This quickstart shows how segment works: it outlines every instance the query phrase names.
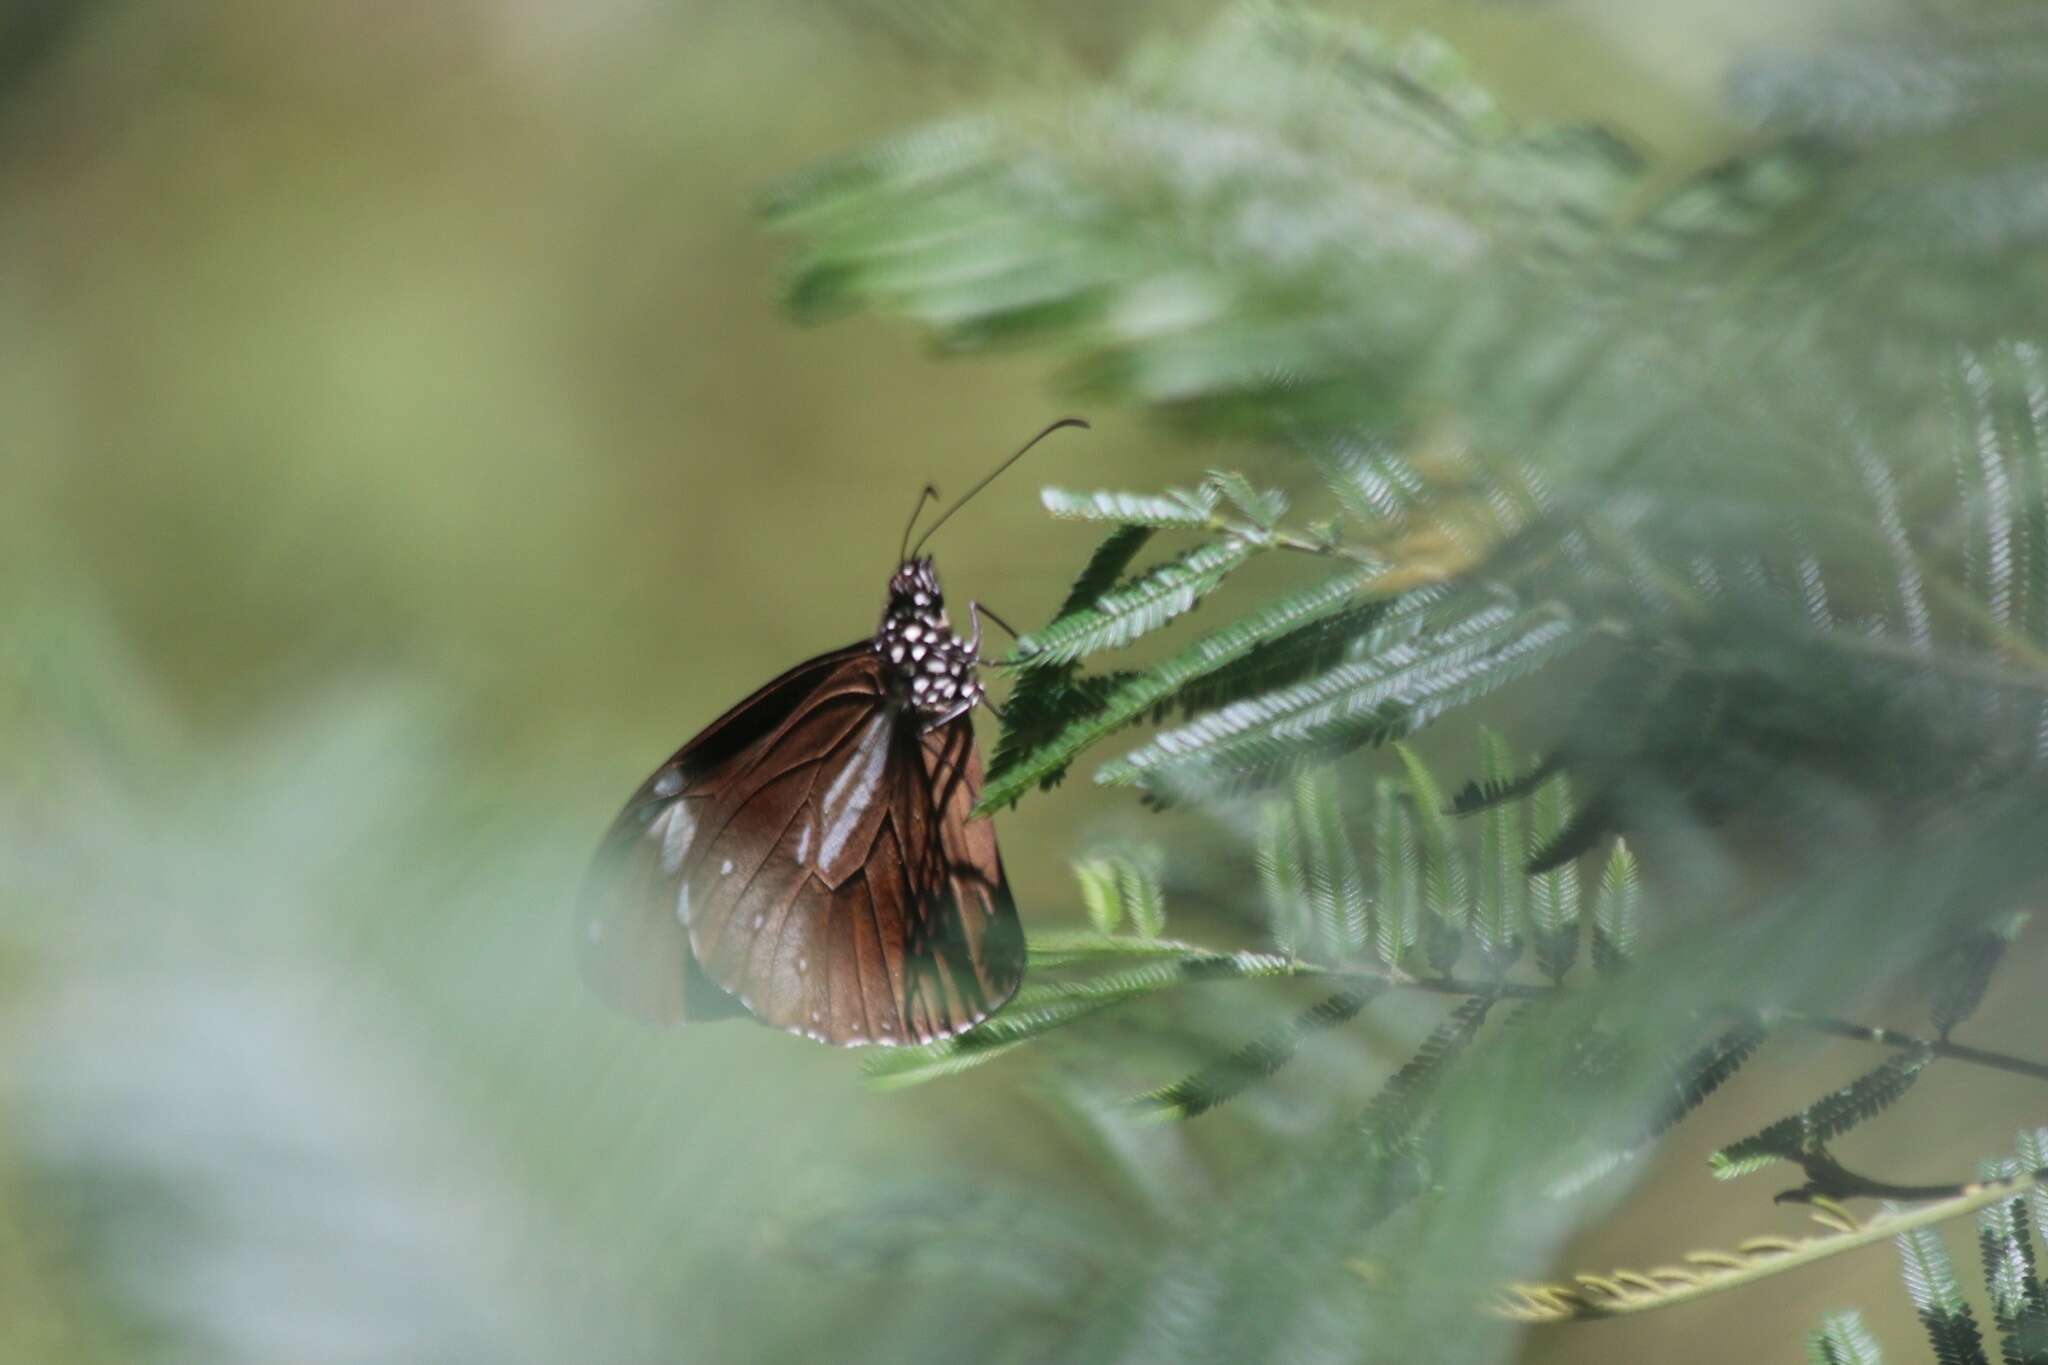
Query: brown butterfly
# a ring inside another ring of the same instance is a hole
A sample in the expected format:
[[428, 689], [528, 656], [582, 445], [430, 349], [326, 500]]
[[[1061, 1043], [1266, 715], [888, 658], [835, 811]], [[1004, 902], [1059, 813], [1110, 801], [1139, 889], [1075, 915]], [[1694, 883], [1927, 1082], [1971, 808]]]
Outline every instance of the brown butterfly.
[[1052, 424], [945, 511], [899, 559], [879, 627], [869, 638], [798, 664], [732, 708], [660, 766], [627, 802], [601, 844], [579, 906], [583, 972], [603, 996], [630, 1013], [665, 1024], [749, 1013], [764, 1023], [840, 1045], [922, 1043], [964, 1032], [997, 1010], [1017, 991], [1024, 969], [1024, 941], [991, 822], [971, 818], [983, 782], [970, 713], [987, 699], [977, 677], [982, 611], [971, 604], [972, 636], [952, 633], [933, 562], [918, 551], [946, 518], [1050, 431], [1087, 423], [1070, 418]]

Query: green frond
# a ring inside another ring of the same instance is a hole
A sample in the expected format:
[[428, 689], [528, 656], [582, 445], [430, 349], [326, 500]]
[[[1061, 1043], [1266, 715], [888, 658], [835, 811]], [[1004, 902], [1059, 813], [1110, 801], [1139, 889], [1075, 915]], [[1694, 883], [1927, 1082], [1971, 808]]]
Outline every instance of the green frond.
[[[1529, 875], [1528, 910], [1533, 950], [1538, 967], [1555, 983], [1561, 983], [1577, 960], [1581, 935], [1581, 889], [1576, 863], [1569, 862]], [[1572, 810], [1569, 779], [1560, 774], [1537, 788], [1531, 801], [1524, 866], [1537, 863], [1539, 852], [1550, 845], [1571, 820]]]
[[1029, 668], [1072, 662], [1098, 651], [1120, 648], [1189, 611], [1252, 553], [1253, 545], [1239, 537], [1229, 537], [1200, 545], [1146, 572], [1018, 641], [1008, 664]]
[[1901, 1052], [1799, 1112], [1771, 1124], [1758, 1133], [1714, 1153], [1711, 1162], [1716, 1178], [1729, 1179], [1744, 1175], [1792, 1155], [1817, 1150], [1841, 1134], [1870, 1119], [1905, 1095], [1934, 1054], [1922, 1047]]
[[1600, 887], [1595, 903], [1591, 954], [1595, 969], [1604, 975], [1611, 975], [1625, 969], [1635, 956], [1640, 912], [1641, 894], [1635, 859], [1625, 840], [1617, 840], [1601, 875]]
[[992, 769], [977, 811], [987, 813], [1015, 800], [1036, 781], [1065, 769], [1083, 749], [1170, 699], [1186, 685], [1246, 656], [1263, 641], [1342, 610], [1365, 586], [1371, 576], [1364, 570], [1345, 570], [1278, 599], [1223, 628], [1207, 634], [1162, 663], [1119, 680], [1097, 708], [1056, 730], [999, 774]]
[[[2048, 1127], [2035, 1127], [2021, 1132], [2016, 1143], [2016, 1153], [2022, 1169], [2037, 1172], [2048, 1170]], [[2037, 1184], [2031, 1193], [2033, 1226], [2044, 1235], [2048, 1235], [2048, 1186]]]
[[1163, 936], [1165, 919], [1164, 894], [1160, 879], [1163, 857], [1157, 849], [1146, 845], [1101, 851], [1072, 864], [1092, 929], [1099, 935], [1111, 935], [1128, 919], [1134, 934], [1143, 940], [1157, 940]]
[[[2048, 1361], [2048, 1294], [2037, 1276], [2033, 1232], [2026, 1199], [2017, 1192], [2012, 1198], [1989, 1205], [1978, 1216], [1978, 1239], [1984, 1277], [1989, 1292], [1993, 1321], [2001, 1337], [2001, 1354], [2004, 1361], [2038, 1365]], [[1979, 1176], [1984, 1181], [2015, 1181], [2021, 1174], [2019, 1163], [2009, 1157], [1985, 1162]]]
[[1846, 1310], [1826, 1315], [1821, 1326], [1808, 1337], [1808, 1357], [1812, 1365], [1883, 1365], [1883, 1353], [1856, 1311]]
[[[1101, 712], [1114, 690], [1131, 676], [1128, 672], [1082, 677], [1077, 663], [1017, 671], [1015, 683], [1001, 710], [1002, 730], [987, 771], [989, 782], [1001, 781], [1063, 730]], [[1054, 620], [1074, 615], [1111, 589], [1152, 536], [1151, 527], [1121, 525], [1100, 543], [1070, 588]], [[1033, 779], [1041, 789], [1049, 789], [1065, 776], [1066, 763], [1038, 766]]]
[[1576, 625], [1562, 615], [1519, 612], [1507, 606], [1490, 606], [1411, 641], [1338, 666], [1298, 684], [1244, 698], [1164, 732], [1099, 775], [1098, 780], [1115, 783], [1142, 782], [1151, 792], [1167, 794], [1200, 787], [1229, 788], [1270, 782], [1302, 766], [1409, 735], [1441, 715], [1539, 669], [1569, 651], [1580, 639]]
[[1114, 933], [1124, 917], [1124, 904], [1115, 866], [1105, 860], [1089, 859], [1075, 862], [1072, 866], [1091, 927], [1098, 933], [1106, 935]]
[[1296, 683], [1370, 652], [1374, 645], [1372, 630], [1388, 616], [1393, 602], [1383, 599], [1362, 602], [1318, 619], [1311, 620], [1265, 640], [1235, 662], [1189, 684], [1176, 694], [1172, 703], [1187, 717], [1221, 708], [1233, 702]]
[[1046, 511], [1056, 518], [1116, 522], [1127, 526], [1207, 528], [1219, 498], [1216, 489], [1205, 485], [1194, 491], [1172, 490], [1159, 494], [1104, 491], [1081, 493], [1048, 486], [1041, 490], [1041, 501]]
[[1450, 972], [1463, 952], [1463, 930], [1470, 909], [1472, 880], [1464, 852], [1446, 815], [1440, 787], [1415, 752], [1406, 745], [1396, 745], [1417, 814], [1420, 837], [1421, 900], [1425, 914], [1421, 933], [1423, 956], [1431, 969], [1439, 974]]
[[1677, 1068], [1670, 1096], [1653, 1117], [1645, 1136], [1658, 1137], [1679, 1123], [1724, 1084], [1752, 1057], [1769, 1035], [1760, 1020], [1752, 1018], [1725, 1031], [1686, 1057]]
[[[887, 1089], [952, 1075], [1103, 1010], [1167, 990], [1198, 983], [1301, 975], [1306, 969], [1296, 959], [1255, 952], [1210, 952], [1167, 941], [1126, 940], [1091, 934], [1085, 939], [1067, 939], [1065, 954], [1052, 947], [1050, 957], [1066, 957], [1067, 972], [1043, 972], [1030, 977], [1008, 1006], [966, 1033], [934, 1043], [871, 1051], [863, 1056], [863, 1071], [874, 1083]], [[1108, 969], [1073, 975], [1074, 965], [1112, 963]], [[1033, 962], [1045, 960], [1035, 948]], [[1094, 951], [1078, 951], [1093, 941]]]
[[1990, 1365], [1975, 1315], [1957, 1280], [1951, 1258], [1940, 1233], [1932, 1225], [1901, 1232], [1895, 1240], [1900, 1255], [1902, 1277], [1918, 1318], [1927, 1334], [1938, 1365]]
[[1290, 803], [1275, 800], [1261, 801], [1256, 817], [1255, 862], [1265, 908], [1278, 947], [1289, 955], [1303, 955], [1311, 950], [1314, 939], [1314, 926], [1299, 828]]
[[1381, 964], [1389, 970], [1399, 970], [1419, 939], [1423, 912], [1421, 852], [1412, 802], [1401, 783], [1384, 777], [1376, 783], [1374, 802], [1374, 862], [1376, 895], [1373, 910], [1375, 950]]
[[1945, 1041], [1954, 1027], [1974, 1014], [1988, 989], [1990, 979], [2005, 951], [2017, 937], [2028, 916], [2022, 914], [2004, 916], [1989, 926], [1967, 930], [1938, 957], [1933, 968], [1930, 1014], [1939, 1036]]
[[[1063, 779], [1073, 756], [1048, 761], [1047, 755], [1060, 735], [1100, 721], [1102, 735], [1143, 719], [1144, 710], [1103, 719], [1120, 689], [1141, 675], [1134, 669], [1082, 676], [1077, 665], [1069, 664], [1019, 672], [1016, 685], [1001, 709], [1002, 731], [986, 771], [989, 786], [1016, 787], [1016, 795], [1033, 784], [1047, 791]], [[1016, 773], [1028, 763], [1030, 771], [1020, 779]]]
[[1468, 780], [1451, 800], [1450, 809], [1453, 814], [1464, 816], [1476, 814], [1502, 803], [1521, 800], [1532, 794], [1559, 769], [1554, 754], [1525, 772], [1501, 778], [1480, 778]]
[[[1502, 802], [1491, 806], [1485, 813], [1480, 830], [1477, 885], [1468, 927], [1491, 972], [1502, 974], [1519, 958], [1523, 949], [1526, 883], [1523, 871], [1525, 852], [1519, 805]], [[1505, 741], [1496, 731], [1481, 729], [1481, 779], [1488, 784], [1503, 785], [1512, 780], [1515, 764]]]
[[1360, 1129], [1383, 1151], [1398, 1145], [1413, 1133], [1448, 1069], [1474, 1041], [1495, 1001], [1493, 996], [1477, 996], [1464, 1000], [1435, 1028], [1411, 1058], [1391, 1076], [1369, 1104], [1360, 1119]]
[[1195, 944], [1169, 939], [1151, 939], [1122, 934], [1105, 934], [1089, 930], [1044, 930], [1032, 934], [1026, 942], [1030, 964], [1034, 969], [1090, 965], [1137, 960], [1213, 956], [1212, 952]]
[[1142, 938], [1157, 939], [1164, 935], [1166, 919], [1164, 893], [1161, 881], [1163, 856], [1157, 849], [1148, 847], [1130, 852], [1115, 860], [1122, 899], [1135, 933]]
[[1124, 575], [1132, 562], [1153, 536], [1153, 528], [1140, 525], [1123, 525], [1108, 534], [1098, 545], [1072, 584], [1053, 620], [1073, 615], [1108, 592]]
[[1136, 1104], [1172, 1117], [1192, 1118], [1233, 1099], [1252, 1085], [1277, 1073], [1293, 1059], [1308, 1036], [1339, 1026], [1357, 1016], [1378, 993], [1377, 988], [1357, 988], [1336, 993], [1299, 1014], [1282, 1027], [1233, 1051], [1228, 1057], [1173, 1084], [1137, 1097]]
[[1254, 526], [1270, 532], [1285, 513], [1288, 505], [1286, 496], [1278, 489], [1257, 490], [1242, 474], [1233, 470], [1210, 470], [1203, 488], [1221, 496]]
[[1303, 849], [1308, 898], [1317, 930], [1319, 954], [1337, 962], [1353, 960], [1372, 942], [1369, 899], [1345, 823], [1333, 776], [1325, 768], [1304, 772], [1295, 782], [1293, 811]]

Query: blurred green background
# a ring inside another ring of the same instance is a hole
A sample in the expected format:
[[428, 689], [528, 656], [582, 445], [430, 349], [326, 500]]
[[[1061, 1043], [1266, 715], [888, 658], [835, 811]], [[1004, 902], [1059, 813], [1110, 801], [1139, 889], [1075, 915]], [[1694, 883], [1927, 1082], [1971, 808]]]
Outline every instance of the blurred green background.
[[[777, 313], [778, 244], [752, 218], [757, 193], [821, 157], [1012, 84], [1060, 82], [1108, 67], [1145, 34], [1197, 24], [1209, 4], [923, 5], [510, 0], [433, 5], [11, 3], [0, 11], [0, 1107], [0, 1359], [30, 1361], [1033, 1359], [1137, 1211], [1091, 1200], [1102, 1169], [1147, 1168], [1156, 1188], [1226, 1178], [1240, 1134], [1226, 1118], [1138, 1132], [1054, 1099], [1027, 1064], [895, 1096], [867, 1093], [847, 1055], [740, 1026], [659, 1035], [607, 1015], [575, 981], [566, 910], [596, 835], [643, 774], [720, 708], [790, 662], [870, 631], [904, 514], [926, 478], [957, 491], [1064, 406], [1032, 362], [947, 363], [904, 330], [866, 319], [800, 331]], [[1830, 22], [1851, 6], [1361, 5], [1396, 25], [1426, 21], [1538, 115], [1612, 119], [1685, 168], [1740, 136], [1711, 113], [1718, 72], [1743, 45]], [[1146, 486], [1249, 452], [1189, 452], [1124, 413], [1097, 410], [1094, 433], [1051, 441], [934, 541], [948, 586], [1021, 622], [1043, 619], [1092, 537], [1037, 512], [1035, 484]], [[1532, 1359], [1788, 1359], [1820, 1307], [1856, 1300], [1901, 1344], [1913, 1338], [1883, 1249], [1713, 1305], [1530, 1341]], [[1776, 1084], [1764, 1076], [1681, 1132], [1631, 1209], [1573, 1249], [1572, 1265], [1649, 1262], [1799, 1221], [1705, 1177], [1705, 1151], [1814, 1087]], [[1001, 819], [1005, 852], [1028, 926], [1074, 918], [1065, 860], [1084, 842], [1140, 815], [1078, 781]], [[1874, 1167], [1935, 1179], [2037, 1114], [1945, 1132], [1946, 1093], [1972, 1076], [1935, 1073], [1866, 1151]], [[2042, 1006], [1996, 990], [1974, 1038], [2024, 1050]], [[960, 1230], [980, 1221], [1041, 1254], [980, 1262]], [[1779, 1061], [1855, 1072], [1868, 1058], [1848, 1052]]]

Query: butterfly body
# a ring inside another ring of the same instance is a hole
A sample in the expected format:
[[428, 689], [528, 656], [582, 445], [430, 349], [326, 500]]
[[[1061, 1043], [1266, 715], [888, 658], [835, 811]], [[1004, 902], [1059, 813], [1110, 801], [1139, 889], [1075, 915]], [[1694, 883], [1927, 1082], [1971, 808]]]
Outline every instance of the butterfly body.
[[801, 663], [732, 708], [658, 768], [626, 804], [603, 841], [580, 907], [584, 972], [602, 994], [630, 1012], [665, 1023], [747, 1012], [767, 1024], [840, 1045], [919, 1043], [960, 1033], [1002, 1006], [1022, 980], [1024, 944], [991, 823], [970, 818], [983, 781], [970, 713], [985, 697], [977, 675], [980, 640], [952, 633], [932, 561], [912, 557], [890, 579], [888, 605], [873, 637]]

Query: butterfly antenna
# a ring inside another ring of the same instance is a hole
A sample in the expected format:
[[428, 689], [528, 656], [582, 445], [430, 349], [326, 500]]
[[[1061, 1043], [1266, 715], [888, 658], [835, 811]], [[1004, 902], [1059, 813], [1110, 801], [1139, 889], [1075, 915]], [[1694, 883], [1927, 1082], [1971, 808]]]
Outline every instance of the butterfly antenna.
[[926, 483], [914, 505], [913, 510], [905, 526], [899, 549], [898, 564], [907, 562], [909, 540], [919, 515], [926, 504], [940, 496], [935, 484]]
[[1090, 424], [1080, 417], [1064, 417], [1049, 424], [945, 509], [941, 514], [922, 534], [908, 552], [910, 556], [915, 556], [932, 534], [966, 503], [1045, 438], [1057, 430], [1070, 427], [1088, 429]]

